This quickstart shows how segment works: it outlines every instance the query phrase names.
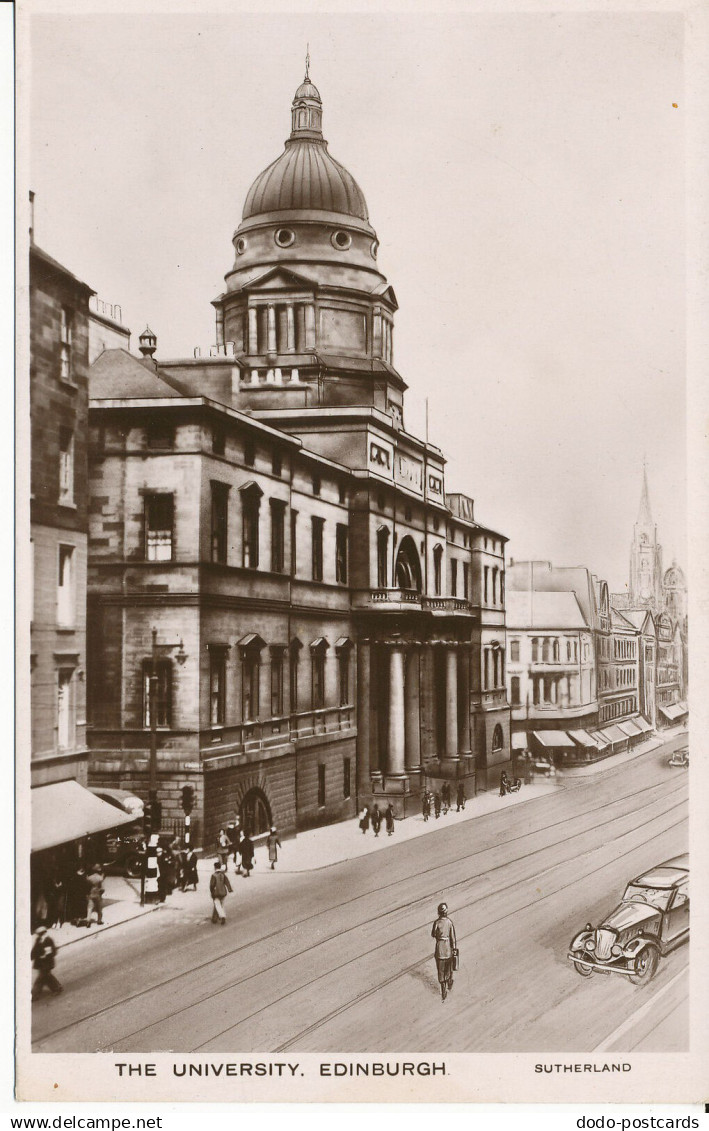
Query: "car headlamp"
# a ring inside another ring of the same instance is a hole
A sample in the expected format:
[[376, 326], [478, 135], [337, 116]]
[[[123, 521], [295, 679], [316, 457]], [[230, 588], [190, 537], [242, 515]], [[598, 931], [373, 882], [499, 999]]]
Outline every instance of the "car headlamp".
[[594, 951], [596, 946], [595, 939], [591, 938], [586, 941], [585, 945], [585, 949], [589, 951]]
[[622, 955], [622, 948], [619, 944], [614, 944], [611, 949], [611, 954], [616, 957]]

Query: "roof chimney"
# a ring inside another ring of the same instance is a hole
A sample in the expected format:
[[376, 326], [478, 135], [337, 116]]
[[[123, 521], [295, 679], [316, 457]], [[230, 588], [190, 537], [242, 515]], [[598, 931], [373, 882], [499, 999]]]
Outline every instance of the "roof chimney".
[[157, 340], [155, 335], [150, 328], [146, 324], [146, 328], [139, 338], [139, 349], [144, 358], [152, 360], [156, 350], [157, 344]]

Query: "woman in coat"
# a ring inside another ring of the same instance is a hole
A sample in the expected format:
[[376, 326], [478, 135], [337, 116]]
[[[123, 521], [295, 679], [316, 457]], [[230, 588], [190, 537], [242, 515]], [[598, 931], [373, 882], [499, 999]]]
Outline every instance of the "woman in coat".
[[272, 870], [274, 870], [278, 855], [278, 849], [282, 847], [277, 831], [276, 827], [272, 825], [269, 835], [267, 839], [267, 843], [269, 858]]
[[375, 803], [371, 813], [371, 825], [375, 835], [375, 837], [378, 837], [381, 825], [382, 816], [377, 803]]
[[245, 878], [249, 878], [250, 872], [253, 868], [254, 854], [254, 847], [253, 842], [248, 834], [244, 834], [241, 843], [241, 862], [245, 874]]
[[367, 806], [365, 806], [359, 816], [359, 826], [363, 834], [365, 834], [369, 827], [370, 819], [369, 810]]
[[394, 831], [394, 824], [395, 818], [392, 803], [390, 802], [385, 812], [385, 822], [388, 836], [391, 836]]
[[190, 847], [186, 854], [185, 861], [185, 880], [186, 886], [191, 884], [196, 892], [198, 883], [197, 856], [194, 848]]

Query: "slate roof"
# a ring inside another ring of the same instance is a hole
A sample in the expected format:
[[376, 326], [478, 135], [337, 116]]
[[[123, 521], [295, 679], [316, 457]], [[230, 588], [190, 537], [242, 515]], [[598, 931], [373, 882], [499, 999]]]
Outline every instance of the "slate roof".
[[144, 398], [189, 397], [194, 395], [190, 389], [175, 378], [162, 373], [147, 365], [123, 348], [105, 350], [98, 356], [89, 369], [89, 399], [121, 399]]
[[533, 595], [528, 591], [508, 591], [506, 595], [506, 619], [508, 630], [512, 628], [559, 629], [583, 629], [588, 627], [576, 596], [573, 592], [543, 592], [535, 591]]

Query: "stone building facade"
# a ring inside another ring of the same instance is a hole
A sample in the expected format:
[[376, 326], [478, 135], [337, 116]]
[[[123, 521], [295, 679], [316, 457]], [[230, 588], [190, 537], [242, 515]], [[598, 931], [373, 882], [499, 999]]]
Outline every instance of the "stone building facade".
[[32, 600], [31, 621], [31, 779], [33, 787], [71, 779], [86, 783], [87, 774], [85, 651], [86, 631], [88, 373], [88, 304], [92, 289], [32, 242], [30, 248], [30, 326], [31, 534], [30, 559]]
[[[224, 293], [214, 300], [217, 342], [204, 357], [156, 361], [157, 341], [148, 329], [140, 338], [142, 360], [119, 348], [104, 351], [91, 372], [90, 635], [92, 779], [147, 792], [150, 742], [157, 735], [158, 790], [165, 814], [177, 819], [182, 785], [192, 785], [205, 843], [237, 809], [258, 834], [273, 820], [286, 832], [346, 818], [375, 797], [402, 817], [419, 808], [421, 786], [463, 777], [469, 796], [509, 762], [509, 714], [505, 685], [505, 537], [475, 521], [473, 499], [446, 491], [444, 453], [404, 429], [404, 381], [393, 365], [393, 324], [398, 301], [377, 265], [378, 242], [361, 191], [349, 173], [330, 156], [322, 134], [322, 102], [307, 75], [292, 103], [292, 131], [283, 154], [257, 178], [247, 196]], [[156, 690], [151, 725], [150, 677]]]

